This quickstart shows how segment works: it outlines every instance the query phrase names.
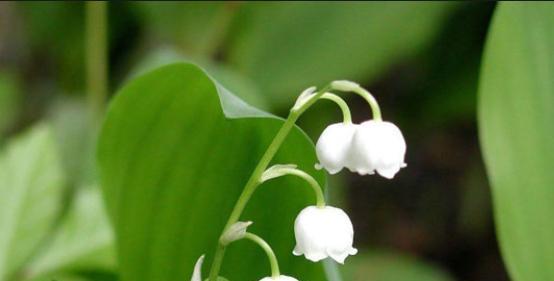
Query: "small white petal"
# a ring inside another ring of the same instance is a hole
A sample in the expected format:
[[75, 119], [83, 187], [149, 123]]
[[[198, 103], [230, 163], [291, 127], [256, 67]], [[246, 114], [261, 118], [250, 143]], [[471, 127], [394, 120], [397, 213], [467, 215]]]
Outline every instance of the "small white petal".
[[344, 211], [338, 208], [328, 206], [321, 208], [314, 206], [309, 206], [302, 210], [295, 220], [295, 236], [297, 244], [293, 252], [296, 255], [303, 255], [309, 260], [316, 262], [326, 258], [330, 257], [342, 263], [347, 256], [357, 253], [357, 250], [352, 247], [354, 233], [352, 224], [349, 218]]
[[346, 258], [348, 255], [348, 253], [336, 253], [330, 252], [329, 255], [330, 257], [340, 264], [344, 264], [344, 262]]
[[191, 281], [202, 281], [201, 272], [202, 265], [204, 260], [205, 255], [202, 255], [197, 261], [195, 265]]
[[395, 174], [399, 171], [401, 166], [399, 165], [396, 166], [379, 168], [377, 170], [378, 174], [386, 178], [390, 179], [394, 178]]
[[342, 170], [349, 155], [350, 148], [352, 144], [352, 140], [356, 131], [358, 125], [352, 124], [337, 123], [328, 126], [323, 132], [317, 142], [316, 147], [316, 152], [320, 165], [316, 164], [316, 168], [321, 167], [325, 168], [330, 174], [335, 174]]

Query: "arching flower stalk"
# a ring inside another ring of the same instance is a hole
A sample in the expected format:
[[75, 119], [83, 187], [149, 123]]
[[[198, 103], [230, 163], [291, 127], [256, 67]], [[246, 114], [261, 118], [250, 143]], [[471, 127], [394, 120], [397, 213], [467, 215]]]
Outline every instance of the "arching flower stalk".
[[[316, 204], [303, 209], [296, 218], [294, 229], [296, 244], [293, 253], [297, 255], [304, 255], [307, 259], [316, 262], [329, 257], [342, 264], [349, 255], [355, 255], [358, 251], [353, 247], [354, 229], [349, 217], [343, 210], [326, 205], [322, 190], [319, 184], [312, 176], [293, 165], [276, 165], [268, 167], [279, 148], [300, 116], [319, 99], [326, 99], [335, 102], [343, 112], [343, 122], [329, 125], [320, 136], [316, 145], [316, 154], [319, 161], [315, 168], [325, 169], [332, 175], [345, 168], [363, 175], [377, 173], [391, 180], [401, 168], [407, 166], [404, 162], [406, 143], [400, 130], [392, 123], [383, 121], [380, 109], [374, 97], [367, 91], [354, 82], [338, 80], [318, 90], [314, 87], [308, 88], [302, 92], [291, 109], [289, 115], [255, 168], [236, 203], [220, 238], [210, 271], [209, 281], [216, 281], [222, 278], [218, 275], [224, 256], [226, 247], [234, 241], [248, 239], [258, 244], [266, 253], [271, 265], [272, 275], [259, 281], [299, 281], [294, 278], [280, 274], [277, 261], [271, 247], [260, 237], [248, 232], [247, 228], [252, 222], [239, 222], [240, 217], [247, 203], [258, 186], [268, 180], [287, 175], [294, 175], [306, 181], [315, 192]], [[359, 124], [352, 124], [350, 111], [345, 101], [330, 91], [352, 92], [361, 96], [367, 101], [373, 111], [373, 119]], [[200, 273], [203, 257], [201, 257], [194, 268], [193, 281], [201, 280]]]
[[[247, 232], [247, 229], [253, 222], [243, 222], [239, 221], [231, 226], [221, 237], [220, 242], [226, 246], [236, 241], [244, 239], [249, 240], [253, 242], [263, 249], [267, 256], [271, 267], [271, 276], [263, 278], [259, 281], [265, 281], [269, 280], [278, 281], [299, 281], [291, 276], [281, 275], [279, 268], [278, 261], [272, 249], [268, 243], [260, 237], [252, 233]], [[204, 258], [203, 254], [198, 260], [195, 265], [191, 281], [202, 281], [201, 274], [201, 269]], [[227, 280], [219, 276], [217, 278], [218, 281], [227, 281]]]

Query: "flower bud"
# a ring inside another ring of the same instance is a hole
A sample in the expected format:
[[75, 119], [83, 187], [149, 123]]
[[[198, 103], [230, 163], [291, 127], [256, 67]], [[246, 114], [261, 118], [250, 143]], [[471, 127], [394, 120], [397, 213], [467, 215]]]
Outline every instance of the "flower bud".
[[272, 277], [266, 277], [260, 280], [261, 281], [298, 281], [298, 280], [292, 277], [287, 276], [283, 275], [281, 275], [279, 276], [274, 278]]
[[328, 126], [323, 132], [317, 142], [316, 147], [316, 153], [320, 163], [315, 167], [319, 169], [324, 168], [331, 174], [336, 174], [343, 168], [348, 160], [351, 144], [358, 125], [341, 123], [337, 123]]
[[230, 226], [225, 232], [220, 239], [220, 242], [225, 246], [229, 244], [234, 241], [242, 239], [245, 236], [247, 229], [252, 223], [251, 221], [245, 222], [240, 221]]
[[315, 206], [309, 206], [302, 210], [295, 220], [295, 230], [296, 246], [293, 252], [296, 255], [304, 255], [309, 260], [316, 262], [326, 258], [330, 257], [342, 264], [347, 256], [356, 254], [357, 250], [352, 247], [354, 233], [352, 224], [347, 214], [341, 209], [329, 206], [319, 208]]
[[349, 161], [346, 165], [351, 171], [356, 172], [362, 175], [371, 174], [375, 171], [385, 178], [392, 179], [401, 168], [406, 166], [404, 159], [406, 151], [406, 144], [403, 135], [396, 125], [391, 122], [370, 120], [359, 125], [353, 138]]
[[191, 281], [202, 281], [201, 272], [202, 265], [204, 260], [205, 255], [202, 255], [197, 261], [195, 265]]
[[358, 90], [360, 88], [359, 84], [356, 83], [351, 81], [345, 80], [336, 80], [331, 83], [331, 86], [333, 89], [345, 92], [349, 92]]
[[316, 92], [316, 88], [317, 87], [313, 86], [306, 89], [300, 94], [295, 103], [295, 104], [292, 109], [293, 111], [297, 110], [303, 106], [314, 94], [315, 90]]

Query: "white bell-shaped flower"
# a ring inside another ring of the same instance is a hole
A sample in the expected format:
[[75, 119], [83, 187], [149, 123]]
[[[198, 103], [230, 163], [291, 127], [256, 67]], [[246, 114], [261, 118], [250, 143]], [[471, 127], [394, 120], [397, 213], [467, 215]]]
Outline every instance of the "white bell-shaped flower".
[[349, 159], [346, 165], [351, 171], [356, 172], [362, 175], [371, 174], [375, 171], [385, 178], [392, 179], [397, 172], [402, 168], [406, 166], [404, 159], [406, 151], [406, 143], [402, 134], [398, 127], [392, 123], [384, 121], [370, 120], [359, 125], [353, 138]]
[[342, 170], [346, 165], [346, 161], [348, 160], [350, 148], [352, 144], [352, 141], [358, 125], [342, 123], [337, 123], [328, 126], [323, 132], [317, 142], [316, 147], [316, 153], [320, 163], [315, 166], [319, 169], [324, 168], [331, 174], [335, 174]]
[[352, 247], [354, 233], [352, 224], [347, 214], [341, 209], [329, 206], [322, 207], [310, 206], [302, 210], [295, 220], [295, 230], [296, 246], [293, 252], [296, 256], [303, 255], [308, 259], [315, 262], [330, 257], [342, 264], [348, 255], [355, 255], [358, 250]]
[[283, 275], [278, 276], [280, 277], [266, 277], [260, 280], [261, 281], [298, 281], [298, 280], [292, 277], [287, 276]]

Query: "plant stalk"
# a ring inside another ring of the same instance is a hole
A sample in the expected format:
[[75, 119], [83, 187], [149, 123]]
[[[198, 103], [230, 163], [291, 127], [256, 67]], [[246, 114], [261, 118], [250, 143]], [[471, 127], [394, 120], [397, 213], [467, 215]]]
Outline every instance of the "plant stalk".
[[93, 124], [98, 124], [102, 118], [107, 95], [107, 17], [107, 2], [101, 1], [90, 1], [86, 3], [86, 62], [87, 80], [86, 82], [87, 100]]
[[260, 237], [254, 234], [250, 233], [247, 232], [243, 238], [248, 239], [254, 242], [260, 246], [265, 252], [267, 256], [270, 263], [272, 275], [273, 278], [276, 278], [280, 276], [280, 272], [277, 259], [272, 249], [268, 243]]
[[[255, 190], [261, 181], [261, 177], [282, 144], [288, 135], [298, 119], [303, 112], [312, 105], [326, 92], [330, 89], [329, 85], [319, 91], [308, 101], [300, 108], [296, 110], [291, 110], [283, 125], [277, 133], [257, 165], [237, 201], [222, 233], [223, 233], [232, 225], [238, 221], [245, 207]], [[218, 245], [211, 268], [209, 276], [209, 281], [217, 281], [217, 280], [225, 252], [225, 246], [218, 242]]]

